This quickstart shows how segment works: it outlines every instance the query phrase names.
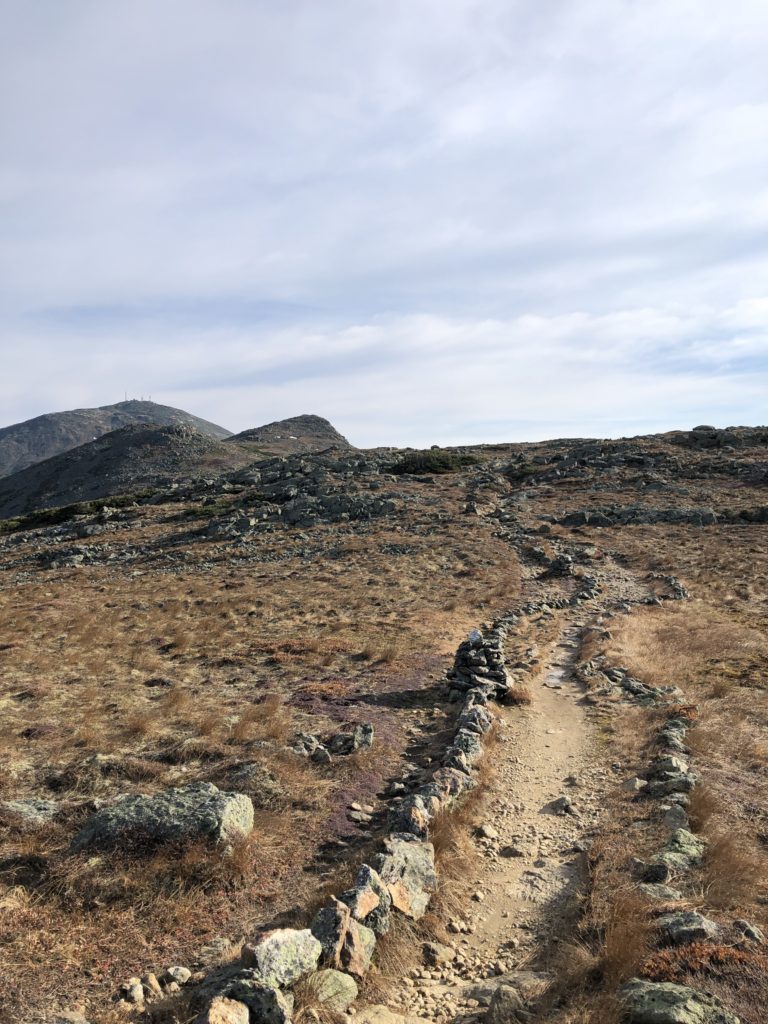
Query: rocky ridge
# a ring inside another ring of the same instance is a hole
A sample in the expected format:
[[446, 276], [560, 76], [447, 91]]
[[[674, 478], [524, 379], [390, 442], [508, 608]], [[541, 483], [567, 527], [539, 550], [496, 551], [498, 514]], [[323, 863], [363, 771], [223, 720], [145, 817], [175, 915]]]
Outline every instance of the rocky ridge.
[[213, 439], [222, 440], [230, 435], [230, 431], [184, 411], [149, 401], [127, 400], [116, 404], [95, 408], [45, 414], [23, 422], [0, 428], [0, 477], [8, 475], [94, 440], [104, 434], [131, 425], [185, 426]]

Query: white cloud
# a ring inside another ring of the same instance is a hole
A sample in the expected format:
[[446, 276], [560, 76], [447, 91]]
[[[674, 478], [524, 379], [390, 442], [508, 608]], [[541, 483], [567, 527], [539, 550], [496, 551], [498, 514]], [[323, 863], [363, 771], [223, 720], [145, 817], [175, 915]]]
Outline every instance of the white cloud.
[[129, 392], [149, 394], [237, 428], [301, 411], [324, 412], [364, 442], [451, 440], [619, 431], [725, 418], [764, 419], [768, 197], [768, 89], [764, 72], [768, 8], [761, 0], [546, 0], [536, 4], [499, 0], [372, 0], [364, 4], [294, 0], [272, 5], [251, 0], [9, 1], [0, 46], [0, 112], [4, 157], [0, 181], [0, 335], [5, 371], [0, 387], [3, 422], [74, 404], [102, 404]]

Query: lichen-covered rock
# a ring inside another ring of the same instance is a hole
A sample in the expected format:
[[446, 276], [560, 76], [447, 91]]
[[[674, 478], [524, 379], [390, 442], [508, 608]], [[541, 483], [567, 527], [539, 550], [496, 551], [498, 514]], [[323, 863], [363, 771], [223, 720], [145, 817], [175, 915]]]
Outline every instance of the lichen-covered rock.
[[358, 750], [371, 748], [374, 741], [374, 726], [369, 723], [357, 725], [351, 733], [338, 733], [331, 737], [327, 745], [332, 754], [348, 755]]
[[431, 843], [418, 841], [407, 835], [394, 834], [384, 840], [384, 853], [378, 854], [373, 863], [388, 889], [394, 906], [403, 913], [416, 921], [424, 915], [432, 893], [437, 889], [437, 878], [434, 859], [434, 849]]
[[718, 925], [695, 911], [677, 911], [662, 916], [657, 920], [657, 924], [666, 934], [672, 943], [679, 945], [716, 938], [719, 933]]
[[474, 779], [465, 772], [451, 767], [441, 767], [433, 775], [432, 784], [438, 787], [443, 794], [446, 801], [450, 802], [472, 789], [476, 784]]
[[24, 825], [35, 827], [48, 823], [54, 818], [59, 808], [59, 804], [51, 800], [32, 797], [6, 801], [0, 804], [0, 813], [4, 812], [17, 819]]
[[245, 762], [240, 764], [234, 769], [229, 777], [233, 784], [247, 790], [256, 808], [274, 808], [285, 802], [288, 794], [283, 786], [271, 771], [263, 764], [256, 762]]
[[724, 1007], [715, 996], [684, 986], [671, 983], [656, 983], [634, 978], [619, 991], [627, 1011], [627, 1024], [740, 1024], [739, 1018]]
[[322, 945], [309, 929], [298, 930], [285, 928], [269, 931], [262, 934], [252, 943], [244, 945], [241, 952], [241, 960], [246, 966], [254, 968], [266, 985], [277, 987], [286, 987], [291, 985], [304, 975], [315, 970], [322, 952]]
[[738, 919], [734, 921], [734, 928], [747, 939], [758, 944], [763, 944], [765, 940], [764, 934], [759, 927], [744, 919]]
[[682, 774], [687, 774], [689, 770], [688, 764], [681, 758], [671, 755], [665, 755], [656, 759], [651, 766], [650, 773], [651, 777], [656, 777], [665, 773], [674, 772]]
[[311, 932], [321, 946], [323, 962], [332, 968], [346, 971], [361, 979], [369, 969], [377, 938], [371, 929], [353, 918], [351, 907], [339, 900], [332, 899], [332, 903], [318, 911], [311, 925]]
[[222, 991], [218, 995], [225, 998], [243, 1003], [248, 1007], [250, 1020], [263, 1024], [290, 1024], [294, 1006], [294, 998], [290, 992], [282, 992], [276, 988], [266, 985], [256, 970], [245, 969], [239, 972], [235, 977], [230, 979]]
[[395, 832], [408, 833], [420, 839], [428, 838], [429, 822], [432, 816], [429, 812], [422, 798], [413, 793], [392, 809], [389, 816], [390, 826]]
[[460, 714], [458, 721], [458, 728], [481, 735], [489, 731], [493, 723], [493, 717], [487, 709], [480, 705], [471, 705]]
[[651, 899], [664, 902], [670, 902], [677, 901], [682, 899], [682, 894], [679, 890], [661, 883], [641, 883], [638, 888], [643, 894]]
[[385, 884], [377, 872], [368, 865], [363, 865], [359, 871], [353, 888], [341, 894], [340, 900], [350, 908], [353, 918], [364, 923], [378, 935], [386, 934], [389, 930], [391, 922], [391, 897]]
[[482, 744], [478, 734], [467, 729], [462, 728], [457, 731], [453, 741], [453, 748], [462, 752], [470, 764], [475, 762], [482, 756], [483, 750]]
[[357, 983], [350, 975], [334, 969], [324, 969], [315, 973], [308, 981], [308, 985], [318, 1002], [329, 1009], [338, 1013], [344, 1013], [357, 998], [359, 991]]
[[200, 782], [182, 788], [172, 789], [153, 795], [133, 795], [122, 798], [92, 815], [72, 841], [71, 850], [75, 853], [88, 848], [113, 846], [133, 838], [144, 839], [151, 842], [208, 840], [219, 844], [228, 844], [249, 834], [253, 828], [254, 810], [250, 798], [244, 794], [224, 792], [211, 783]]
[[[669, 838], [663, 850], [654, 858], [654, 862], [664, 866], [672, 871], [687, 871], [692, 866], [701, 862], [706, 846], [705, 841], [685, 829], [680, 828], [675, 830]], [[647, 880], [665, 881], [665, 878]]]

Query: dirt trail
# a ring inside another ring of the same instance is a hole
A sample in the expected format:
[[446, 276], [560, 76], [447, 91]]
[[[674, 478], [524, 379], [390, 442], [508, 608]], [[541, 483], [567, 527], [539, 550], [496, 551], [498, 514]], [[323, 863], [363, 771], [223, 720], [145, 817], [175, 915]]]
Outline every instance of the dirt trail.
[[[483, 825], [476, 840], [483, 856], [471, 881], [471, 894], [460, 916], [449, 921], [456, 956], [446, 965], [416, 971], [390, 1005], [399, 1011], [439, 1022], [475, 1015], [489, 999], [488, 979], [511, 974], [526, 987], [541, 986], [553, 934], [563, 935], [564, 921], [583, 878], [585, 846], [598, 820], [600, 807], [612, 773], [600, 765], [595, 749], [594, 723], [582, 688], [571, 676], [583, 621], [573, 614], [565, 623], [544, 671], [532, 681], [533, 705], [500, 709], [501, 740], [491, 751], [496, 772], [482, 811]], [[550, 805], [564, 796], [573, 803], [573, 812], [558, 813]]]

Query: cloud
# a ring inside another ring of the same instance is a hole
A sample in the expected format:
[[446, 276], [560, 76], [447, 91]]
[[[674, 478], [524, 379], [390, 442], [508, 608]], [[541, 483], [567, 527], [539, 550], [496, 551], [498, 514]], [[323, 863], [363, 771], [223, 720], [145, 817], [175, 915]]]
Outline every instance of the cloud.
[[5, 366], [0, 392], [4, 422], [75, 404], [104, 404], [129, 392], [174, 402], [237, 429], [301, 411], [324, 412], [360, 443], [457, 441], [572, 433], [635, 432], [719, 419], [763, 420], [767, 366], [768, 93], [764, 72], [768, 9], [760, 0], [735, 0], [725, 8], [714, 0], [544, 0], [536, 5], [506, 0], [373, 0], [365, 4], [293, 0], [277, 5], [241, 0], [134, 0], [132, 4], [10, 0], [0, 49], [0, 120], [5, 158], [0, 178], [0, 334]]

